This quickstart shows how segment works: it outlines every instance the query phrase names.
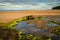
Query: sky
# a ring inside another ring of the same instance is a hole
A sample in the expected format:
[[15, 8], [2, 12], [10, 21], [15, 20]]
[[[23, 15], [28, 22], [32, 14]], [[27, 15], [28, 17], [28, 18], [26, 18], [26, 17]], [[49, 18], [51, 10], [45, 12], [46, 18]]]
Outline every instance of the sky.
[[60, 6], [60, 0], [0, 0], [0, 10], [49, 10], [56, 6]]

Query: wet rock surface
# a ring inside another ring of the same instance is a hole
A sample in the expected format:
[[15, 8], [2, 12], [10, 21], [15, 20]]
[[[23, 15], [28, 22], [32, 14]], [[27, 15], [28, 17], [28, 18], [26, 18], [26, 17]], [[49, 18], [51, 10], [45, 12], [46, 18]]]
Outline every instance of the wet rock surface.
[[19, 39], [18, 35], [18, 31], [11, 29], [3, 28], [5, 27], [0, 27], [0, 40], [18, 40]]

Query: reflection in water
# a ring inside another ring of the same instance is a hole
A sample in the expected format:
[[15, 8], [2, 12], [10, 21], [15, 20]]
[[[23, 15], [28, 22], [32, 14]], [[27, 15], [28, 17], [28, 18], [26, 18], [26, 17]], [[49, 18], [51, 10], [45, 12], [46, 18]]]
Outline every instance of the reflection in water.
[[[21, 21], [23, 22], [19, 22], [18, 25], [17, 24], [14, 28], [18, 30], [20, 30], [25, 34], [29, 33], [37, 35], [41, 35], [39, 34], [46, 36], [51, 36], [49, 37], [56, 35], [51, 33], [50, 34], [49, 30], [40, 29], [35, 27], [37, 25], [33, 24], [27, 24], [27, 22], [25, 21]], [[42, 18], [42, 20], [47, 21], [47, 25], [46, 23], [45, 26], [46, 24], [48, 28], [52, 28], [56, 26], [60, 26], [59, 25], [51, 22], [48, 22], [48, 21], [52, 20], [48, 18]], [[39, 25], [41, 25], [40, 23]], [[42, 23], [42, 25], [43, 25], [43, 24]]]
[[49, 28], [51, 28], [59, 25], [54, 23], [50, 23], [48, 24], [47, 24]]
[[[18, 30], [23, 30], [21, 31], [25, 34], [28, 33], [37, 34], [35, 35], [39, 34], [37, 35], [41, 34], [47, 36], [47, 35], [50, 36], [55, 35], [50, 33], [49, 32], [48, 30], [44, 30], [42, 29], [36, 28], [34, 24], [27, 24], [26, 21], [21, 21], [23, 22], [18, 23], [18, 25], [14, 27], [14, 28]], [[48, 33], [49, 33], [49, 34], [48, 35]]]
[[25, 29], [27, 26], [27, 30], [30, 26], [30, 29], [34, 27], [36, 25], [32, 24], [28, 24], [24, 21], [21, 22], [17, 24], [19, 25], [17, 25], [13, 28], [19, 29], [19, 30], [23, 28]]
[[[51, 22], [47, 24], [46, 25], [50, 28], [51, 28], [56, 26], [60, 26], [59, 25]], [[50, 21], [52, 19], [46, 18], [40, 18], [45, 21]], [[55, 18], [57, 19], [53, 19], [56, 20], [60, 20], [59, 18]]]
[[[28, 31], [41, 31], [41, 29], [36, 28], [34, 24], [28, 24], [24, 21], [19, 23], [18, 24], [18, 25], [14, 27], [15, 29], [25, 31], [25, 32]], [[42, 31], [43, 31], [43, 30], [42, 29]]]

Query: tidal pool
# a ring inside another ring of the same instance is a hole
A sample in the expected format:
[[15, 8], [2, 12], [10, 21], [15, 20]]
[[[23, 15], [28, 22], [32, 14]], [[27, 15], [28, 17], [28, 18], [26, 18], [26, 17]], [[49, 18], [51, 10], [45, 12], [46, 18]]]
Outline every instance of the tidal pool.
[[[46, 30], [39, 28], [34, 27], [36, 26], [36, 24], [32, 23], [28, 23], [25, 21], [21, 21], [23, 22], [19, 22], [18, 25], [14, 26], [15, 29], [20, 30], [25, 34], [30, 34], [41, 35], [39, 34], [46, 36], [51, 36], [49, 37], [56, 35], [51, 33], [50, 34], [49, 30]], [[42, 26], [43, 25], [44, 26], [45, 25], [49, 28], [54, 28], [56, 26], [60, 26], [58, 24], [51, 22], [48, 21], [52, 20], [48, 18], [42, 18], [43, 22], [46, 21], [48, 23], [42, 24], [37, 25], [38, 26]], [[31, 19], [31, 21], [32, 21], [32, 20]]]
[[[27, 23], [26, 21], [21, 21], [23, 22], [19, 22], [18, 25], [17, 24], [14, 28], [18, 30], [21, 30], [24, 34], [28, 34], [29, 33], [37, 35], [41, 34], [47, 36], [51, 36], [55, 34], [52, 34], [48, 31], [50, 30], [46, 30], [40, 29], [35, 27], [35, 24], [30, 24], [32, 23], [28, 24]], [[52, 23], [47, 25], [50, 27], [51, 25], [51, 27], [55, 26], [55, 24], [53, 25]], [[43, 24], [42, 23], [42, 25], [43, 25]]]

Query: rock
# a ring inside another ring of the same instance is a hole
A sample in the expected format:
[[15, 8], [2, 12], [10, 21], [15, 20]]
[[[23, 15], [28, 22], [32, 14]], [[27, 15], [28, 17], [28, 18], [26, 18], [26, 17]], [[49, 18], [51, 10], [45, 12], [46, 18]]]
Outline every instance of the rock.
[[1, 27], [0, 28], [0, 40], [18, 40], [19, 39], [18, 35], [18, 31], [13, 29], [9, 29]]

